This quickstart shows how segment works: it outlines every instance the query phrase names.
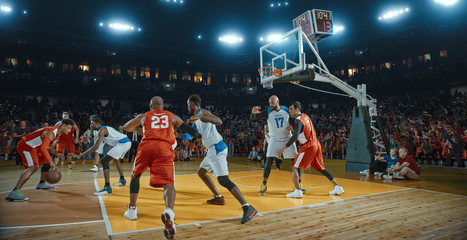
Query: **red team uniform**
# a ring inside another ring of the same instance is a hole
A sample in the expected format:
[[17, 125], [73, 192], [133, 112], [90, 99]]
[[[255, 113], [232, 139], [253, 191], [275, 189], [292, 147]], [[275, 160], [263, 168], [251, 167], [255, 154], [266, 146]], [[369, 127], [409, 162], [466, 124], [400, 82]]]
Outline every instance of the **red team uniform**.
[[150, 185], [153, 187], [161, 187], [165, 184], [174, 184], [174, 165], [173, 161], [175, 154], [172, 146], [175, 142], [174, 130], [172, 122], [173, 113], [163, 110], [153, 110], [145, 113], [144, 123], [142, 123], [144, 136], [138, 147], [137, 153], [132, 174], [132, 178], [145, 172], [148, 167], [150, 168]]
[[322, 154], [321, 145], [316, 135], [316, 133], [311, 120], [307, 115], [302, 113], [302, 114], [296, 118], [301, 121], [303, 125], [303, 129], [298, 138], [299, 141], [302, 146], [295, 159], [292, 165], [297, 168], [306, 170], [311, 164], [316, 171], [321, 171], [325, 169]]
[[[21, 156], [24, 168], [33, 167], [31, 166], [36, 166], [49, 163], [51, 160], [50, 154], [49, 154], [47, 149], [52, 143], [54, 141], [58, 138], [57, 133], [58, 129], [55, 127], [45, 127], [47, 128], [42, 128], [35, 131], [23, 137], [17, 145], [17, 150], [20, 155]], [[49, 144], [44, 145], [41, 136], [44, 131], [50, 131], [54, 133], [54, 140], [49, 142]]]
[[74, 128], [72, 128], [70, 132], [67, 134], [62, 134], [58, 139], [57, 145], [56, 148], [57, 152], [64, 153], [64, 149], [65, 150], [67, 154], [75, 153], [76, 152], [75, 148], [73, 135], [74, 133]]

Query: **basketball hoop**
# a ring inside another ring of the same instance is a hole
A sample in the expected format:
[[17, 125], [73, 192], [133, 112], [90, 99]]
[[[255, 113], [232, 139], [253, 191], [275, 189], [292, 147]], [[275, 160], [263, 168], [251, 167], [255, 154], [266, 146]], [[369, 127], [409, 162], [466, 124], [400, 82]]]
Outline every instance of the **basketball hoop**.
[[268, 77], [274, 75], [275, 77], [279, 77], [282, 76], [282, 70], [274, 67], [268, 66], [260, 68], [259, 67], [258, 71], [260, 74], [262, 73], [264, 77]]

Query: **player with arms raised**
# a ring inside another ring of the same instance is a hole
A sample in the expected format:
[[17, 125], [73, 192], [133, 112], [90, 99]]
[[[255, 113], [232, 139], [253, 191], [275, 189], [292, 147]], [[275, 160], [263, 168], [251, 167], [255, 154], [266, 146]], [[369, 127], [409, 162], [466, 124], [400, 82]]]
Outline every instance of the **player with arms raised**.
[[[175, 214], [173, 211], [176, 193], [174, 186], [174, 161], [175, 154], [172, 146], [176, 143], [173, 125], [187, 132], [196, 138], [202, 137], [197, 131], [188, 125], [178, 116], [168, 111], [163, 110], [164, 106], [163, 98], [156, 96], [150, 100], [150, 111], [140, 114], [128, 122], [123, 126], [124, 130], [130, 132], [142, 132], [144, 136], [138, 147], [137, 153], [132, 173], [132, 179], [130, 183], [130, 203], [124, 217], [133, 220], [137, 219], [137, 210], [136, 203], [139, 191], [141, 175], [150, 167], [150, 185], [155, 188], [164, 187], [164, 198], [166, 206], [165, 210], [161, 215], [161, 219], [165, 226], [164, 234], [168, 239], [172, 239], [175, 235], [176, 231], [175, 224], [173, 223]], [[142, 131], [139, 126], [143, 127]]]

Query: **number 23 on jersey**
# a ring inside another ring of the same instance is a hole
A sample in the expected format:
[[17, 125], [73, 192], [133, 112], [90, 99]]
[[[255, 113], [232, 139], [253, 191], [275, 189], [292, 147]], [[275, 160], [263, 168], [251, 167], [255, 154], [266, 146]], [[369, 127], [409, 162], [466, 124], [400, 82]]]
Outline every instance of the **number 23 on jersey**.
[[164, 129], [169, 127], [169, 117], [166, 115], [162, 115], [160, 116], [152, 116], [151, 119], [151, 128], [154, 129]]

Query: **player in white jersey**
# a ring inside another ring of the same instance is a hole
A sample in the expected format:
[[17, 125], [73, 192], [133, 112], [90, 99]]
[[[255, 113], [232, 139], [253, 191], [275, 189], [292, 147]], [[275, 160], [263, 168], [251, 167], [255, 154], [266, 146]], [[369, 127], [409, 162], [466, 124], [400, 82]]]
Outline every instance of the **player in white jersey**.
[[241, 220], [242, 224], [249, 221], [256, 215], [257, 211], [256, 209], [247, 203], [239, 189], [228, 177], [227, 156], [228, 151], [227, 146], [223, 141], [222, 136], [217, 132], [216, 125], [222, 125], [222, 120], [218, 117], [214, 115], [209, 111], [201, 108], [201, 99], [198, 95], [194, 94], [189, 97], [187, 102], [189, 112], [194, 115], [188, 120], [190, 123], [194, 123], [199, 133], [201, 134], [203, 146], [207, 149], [207, 154], [201, 163], [198, 171], [198, 175], [208, 187], [214, 195], [213, 199], [207, 201], [208, 204], [213, 204], [224, 205], [225, 201], [222, 195], [218, 191], [210, 177], [206, 174], [213, 169], [213, 176], [217, 178], [220, 185], [228, 189], [232, 194], [240, 203], [243, 209], [243, 216]]
[[112, 185], [117, 186], [126, 186], [126, 181], [124, 177], [123, 172], [119, 159], [122, 159], [131, 146], [131, 142], [127, 135], [121, 133], [109, 126], [102, 126], [102, 122], [100, 118], [96, 116], [91, 116], [91, 130], [99, 130], [98, 134], [98, 138], [94, 145], [90, 148], [84, 152], [78, 155], [75, 155], [75, 157], [80, 158], [87, 155], [97, 151], [98, 150], [102, 151], [99, 147], [104, 144], [103, 141], [113, 148], [101, 159], [101, 163], [102, 163], [105, 181], [105, 185], [102, 190], [95, 192], [94, 195], [103, 195], [112, 194], [112, 190], [110, 186], [110, 176], [109, 161], [114, 160], [120, 175], [120, 180], [116, 183]]
[[[250, 117], [251, 120], [263, 119], [267, 119], [267, 123], [269, 131], [269, 136], [265, 164], [263, 174], [263, 181], [259, 193], [261, 195], [266, 193], [267, 189], [267, 183], [271, 170], [272, 163], [275, 159], [277, 150], [278, 150], [285, 145], [292, 135], [290, 131], [289, 122], [289, 115], [287, 107], [279, 105], [279, 100], [276, 95], [272, 95], [269, 99], [269, 108], [260, 112], [260, 107], [257, 106], [253, 107]], [[297, 154], [297, 149], [295, 143], [294, 143], [283, 152], [284, 159], [288, 159], [293, 160]], [[300, 186], [302, 186], [300, 180]]]

